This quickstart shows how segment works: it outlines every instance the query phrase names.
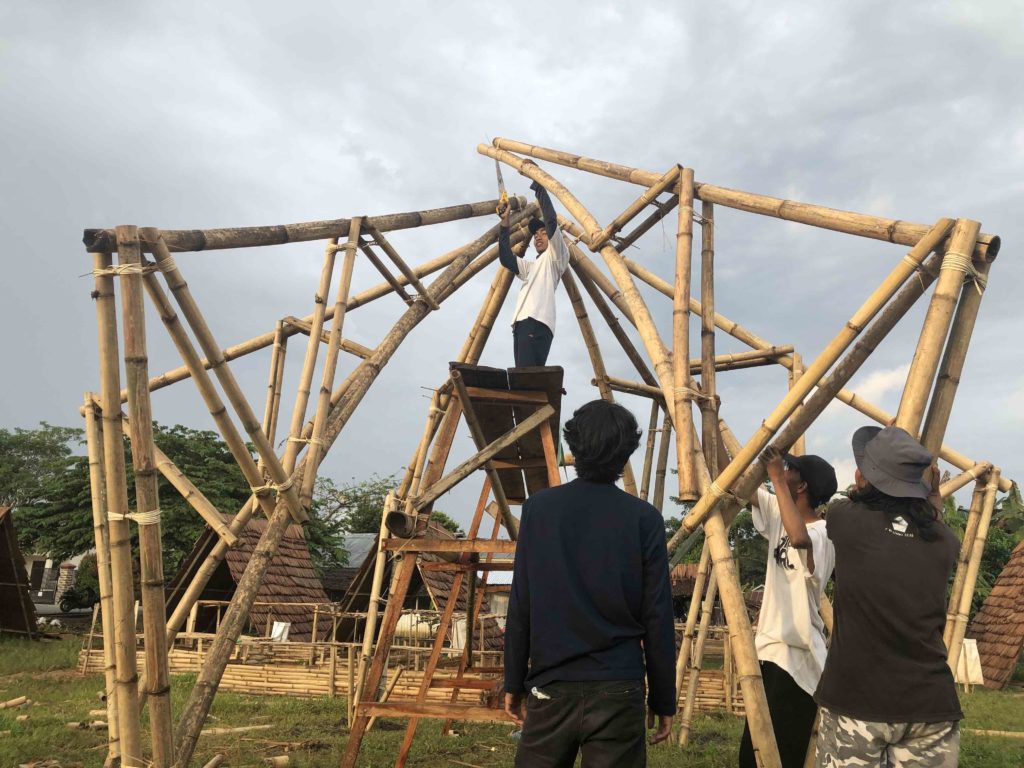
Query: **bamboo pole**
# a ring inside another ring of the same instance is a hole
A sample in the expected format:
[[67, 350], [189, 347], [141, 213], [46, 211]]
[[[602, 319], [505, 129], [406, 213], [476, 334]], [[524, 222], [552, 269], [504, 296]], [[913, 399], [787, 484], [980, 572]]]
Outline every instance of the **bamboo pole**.
[[[924, 321], [897, 414], [896, 425], [916, 437], [920, 435], [929, 395], [932, 390], [944, 343], [951, 325], [959, 291], [966, 271], [971, 268], [970, 260], [980, 229], [980, 223], [960, 218], [956, 223], [942, 263], [940, 274]], [[932, 449], [939, 447], [945, 424], [935, 425], [939, 441]]]
[[[717, 583], [716, 576], [714, 572], [709, 575], [707, 593], [702, 604], [700, 624], [692, 652], [692, 662], [690, 666], [690, 675], [687, 692], [681, 719], [678, 740], [679, 746], [685, 746], [688, 740], [689, 733], [703, 660], [704, 649], [717, 592]], [[727, 636], [723, 643], [730, 643]]]
[[[406, 669], [403, 665], [399, 665], [395, 669], [391, 678], [380, 700], [380, 703], [386, 703], [390, 698], [394, 690]], [[366, 733], [372, 729], [378, 718], [375, 714], [369, 720], [366, 727]]]
[[987, 485], [991, 478], [991, 472], [988, 477], [980, 477], [976, 480], [959, 553], [955, 574], [949, 596], [944, 633], [944, 643], [948, 650], [952, 643], [953, 631], [960, 605], [960, 601], [981, 519]]
[[[567, 270], [562, 276], [562, 282], [573, 308], [591, 363], [601, 398], [609, 402], [614, 402], [614, 397], [610, 389], [605, 382], [607, 372], [603, 358], [596, 335], [590, 321], [580, 293], [571, 272]], [[631, 462], [628, 458], [623, 469], [623, 485], [625, 490], [634, 496], [639, 495]]]
[[[700, 218], [702, 238], [701, 263], [701, 356], [702, 360], [700, 409], [701, 413], [701, 445], [710, 477], [716, 477], [719, 470], [719, 435], [716, 378], [714, 304], [714, 213], [713, 204], [703, 201]], [[682, 350], [677, 349], [676, 353], [682, 359]], [[688, 310], [685, 314], [688, 320]]]
[[270, 442], [276, 444], [276, 432], [280, 409], [288, 338], [284, 333], [284, 324], [279, 320], [275, 330], [275, 335], [272, 350], [272, 363], [271, 368], [275, 375], [268, 387], [267, 410], [264, 421], [264, 430]]
[[666, 473], [670, 447], [672, 439], [672, 422], [667, 409], [663, 415], [655, 474], [655, 478], [652, 503], [659, 512], [663, 511], [664, 504]]
[[[819, 382], [816, 390], [796, 416], [790, 419], [776, 437], [775, 445], [783, 449], [791, 445], [826, 408], [840, 389], [857, 371], [875, 349], [934, 280], [942, 257], [937, 254], [928, 259], [922, 267], [917, 280], [910, 280], [880, 314], [849, 352], [835, 367], [830, 374]], [[735, 499], [731, 500], [725, 518], [730, 521], [739, 507], [738, 500], [748, 500], [766, 476], [763, 465], [758, 462], [747, 468], [732, 490]], [[688, 516], [682, 520], [681, 528], [691, 532], [697, 527]], [[670, 549], [674, 549], [682, 538], [678, 533], [669, 540]]]
[[958, 606], [948, 651], [947, 662], [951, 670], [955, 675], [966, 631], [982, 556], [995, 504], [998, 486], [999, 467], [994, 467], [989, 475], [977, 531], [972, 545], [971, 556], [966, 569], [963, 583], [959, 597]]
[[[350, 218], [294, 224], [202, 230], [167, 230], [163, 232], [166, 244], [174, 252], [196, 251], [255, 247], [347, 237], [351, 222]], [[414, 212], [391, 214], [364, 218], [366, 222], [382, 232], [426, 226], [468, 218], [493, 215], [499, 201], [488, 200], [480, 202]], [[113, 251], [116, 247], [116, 239], [113, 231], [108, 229], [85, 229], [83, 239], [87, 250], [95, 252]], [[148, 251], [155, 246], [155, 240], [143, 235], [143, 248]], [[524, 207], [527, 201], [518, 196], [510, 199], [513, 207]]]
[[[912, 246], [930, 230], [929, 225], [879, 217], [730, 189], [704, 183], [695, 182], [695, 196], [701, 200], [740, 210], [868, 238]], [[493, 145], [497, 148], [643, 186], [649, 186], [658, 180], [657, 173], [587, 158], [556, 150], [530, 145], [500, 137], [494, 139]], [[992, 261], [998, 253], [1001, 242], [998, 235], [980, 234], [974, 253], [975, 259]]]
[[[671, 186], [676, 184], [680, 177], [681, 171], [685, 175], [686, 171], [675, 165], [666, 172], [656, 181], [636, 200], [604, 227], [594, 244], [597, 248], [616, 235], [645, 208], [655, 202], [658, 196], [664, 192]], [[691, 183], [692, 187], [692, 171], [690, 171]]]
[[[362, 220], [357, 217], [353, 221], [349, 231], [348, 241], [344, 248], [345, 254], [335, 302], [329, 341], [325, 356], [321, 387], [318, 396], [306, 460], [306, 467], [300, 492], [300, 501], [307, 507], [311, 505], [313, 489], [319, 463], [323, 455], [321, 448], [324, 427], [330, 406], [330, 402], [337, 366], [339, 346], [341, 342], [347, 304], [356, 258], [356, 246], [359, 241]], [[301, 434], [293, 420], [292, 428]], [[290, 467], [286, 464], [286, 469], [293, 469], [294, 465]]]
[[940, 495], [943, 499], [947, 498], [968, 484], [973, 480], [977, 480], [986, 474], [991, 470], [992, 466], [991, 462], [981, 462], [941, 484], [939, 491]]
[[949, 220], [942, 219], [931, 230], [890, 273], [882, 283], [867, 299], [838, 333], [761, 425], [755, 434], [728, 466], [724, 468], [712, 484], [709, 490], [693, 507], [684, 522], [686, 532], [692, 531], [710, 512], [718, 507], [740, 476], [757, 458], [774, 435], [793, 414], [802, 400], [848, 348], [869, 322], [873, 319], [942, 239], [950, 226]]
[[674, 194], [663, 202], [652, 200], [651, 205], [657, 209], [645, 219], [631, 232], [627, 236], [612, 238], [613, 244], [621, 254], [657, 224], [677, 207], [679, 200], [678, 195]]
[[941, 446], [951, 413], [953, 403], [965, 362], [991, 264], [983, 262], [976, 267], [972, 265], [968, 271], [969, 279], [963, 283], [938, 373], [936, 382], [922, 432], [921, 443], [927, 450], [935, 454]]
[[[279, 503], [240, 580], [219, 632], [211, 647], [181, 719], [176, 745], [179, 761], [187, 763], [195, 747], [196, 738], [211, 705], [217, 686], [270, 561], [285, 531], [292, 499], [287, 505]], [[332, 445], [376, 378], [402, 342], [430, 310], [425, 302], [415, 302], [399, 319], [371, 356], [357, 367], [353, 374], [344, 399], [330, 412], [324, 433], [325, 452]], [[463, 253], [433, 282], [428, 290], [435, 301], [439, 304], [461, 285], [458, 279], [468, 263], [495, 241], [498, 227], [494, 226], [485, 234], [463, 248]], [[213, 345], [207, 352], [209, 357], [218, 351]], [[168, 252], [161, 262], [170, 258]]]
[[696, 469], [691, 459], [693, 444], [691, 425], [693, 421], [691, 404], [693, 400], [689, 366], [689, 304], [691, 287], [693, 223], [693, 168], [687, 168], [682, 171], [677, 193], [679, 197], [672, 321], [673, 334], [672, 339], [673, 359], [672, 363], [673, 383], [672, 397], [666, 392], [666, 403], [671, 404], [676, 437], [676, 449], [678, 465], [678, 497], [684, 502], [693, 502], [699, 498], [696, 476]]
[[134, 626], [134, 602], [130, 532], [125, 515], [128, 511], [125, 464], [120, 411], [120, 379], [117, 323], [111, 257], [106, 253], [95, 253], [93, 257], [97, 314], [101, 388], [100, 392], [104, 467], [112, 584], [112, 614], [113, 632], [109, 639], [115, 647], [117, 714], [121, 747], [121, 763], [126, 768], [139, 768], [144, 764], [139, 723], [140, 712], [137, 692], [136, 641]]
[[438, 305], [433, 301], [415, 273], [405, 262], [384, 236], [384, 234], [371, 224], [366, 227], [366, 230], [380, 248], [391, 260], [410, 284], [414, 287], [419, 295], [433, 311], [439, 309]]
[[[804, 373], [802, 356], [794, 352], [793, 357], [793, 366], [789, 371], [789, 388], [792, 389], [794, 385]], [[801, 434], [794, 443], [790, 450], [790, 453], [797, 456], [803, 456], [806, 452], [806, 442], [805, 435]], [[800, 411], [798, 407], [797, 413]]]
[[641, 479], [640, 498], [647, 502], [649, 496], [650, 484], [653, 467], [654, 450], [658, 431], [658, 417], [660, 409], [658, 402], [652, 402], [651, 407], [651, 412], [647, 434], [644, 464]]
[[689, 607], [682, 640], [676, 663], [675, 687], [677, 694], [682, 690], [686, 671], [689, 667], [691, 653], [702, 600], [710, 568], [710, 548], [705, 545], [702, 548]]
[[103, 640], [103, 668], [105, 684], [106, 710], [108, 725], [108, 752], [104, 767], [120, 762], [120, 741], [118, 721], [115, 649], [115, 638], [109, 537], [105, 496], [105, 483], [102, 452], [103, 442], [100, 423], [96, 413], [98, 405], [91, 393], [86, 393], [84, 405], [92, 509], [98, 582], [100, 597], [100, 615]]
[[121, 275], [125, 361], [130, 421], [130, 443], [135, 481], [140, 565], [140, 588], [142, 601], [145, 661], [153, 761], [155, 768], [169, 768], [173, 762], [173, 744], [170, 693], [170, 678], [166, 639], [166, 615], [157, 468], [154, 460], [151, 405], [148, 387], [148, 361], [145, 326], [141, 253], [136, 226], [118, 226], [116, 230], [120, 264], [139, 269]]
[[406, 291], [404, 287], [390, 271], [380, 258], [376, 254], [372, 249], [371, 243], [360, 238], [357, 245], [371, 265], [375, 267], [378, 272], [392, 288], [393, 292], [399, 296], [406, 305], [411, 305], [413, 300]]

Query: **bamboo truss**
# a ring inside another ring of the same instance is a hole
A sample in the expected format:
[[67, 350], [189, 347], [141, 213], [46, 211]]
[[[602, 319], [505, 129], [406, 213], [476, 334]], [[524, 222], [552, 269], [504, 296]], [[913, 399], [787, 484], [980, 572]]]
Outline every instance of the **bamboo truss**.
[[[93, 260], [100, 361], [99, 393], [84, 402], [102, 610], [103, 656], [109, 727], [108, 759], [125, 765], [188, 766], [225, 670], [287, 526], [306, 522], [318, 468], [385, 367], [412, 330], [497, 259], [497, 225], [460, 247], [415, 265], [399, 254], [392, 232], [494, 214], [496, 200], [425, 211], [266, 227], [169, 231], [128, 226], [86, 231], [84, 240]], [[882, 424], [893, 417], [844, 387], [930, 284], [935, 285], [896, 419], [960, 472], [940, 489], [948, 496], [974, 480], [977, 487], [948, 616], [947, 637], [952, 665], [957, 659], [996, 492], [1012, 486], [989, 461], [976, 461], [944, 445], [944, 436], [999, 239], [968, 219], [942, 219], [930, 226], [774, 198], [695, 181], [693, 169], [675, 164], [661, 174], [504, 139], [477, 149], [545, 187], [568, 211], [559, 224], [570, 238], [571, 268], [562, 278], [599, 396], [610, 401], [619, 392], [651, 398], [642, 471], [627, 465], [623, 486], [663, 509], [669, 468], [678, 471], [677, 498], [693, 503], [669, 549], [701, 527], [706, 540], [676, 670], [677, 688], [690, 681], [683, 709], [692, 713], [715, 592], [727, 621], [725, 703], [739, 686], [761, 766], [779, 765], [746, 606], [726, 533], [732, 518], [765, 477], [757, 457], [769, 442], [801, 452], [803, 435], [832, 400], [840, 400]], [[474, 657], [470, 642], [451, 681], [435, 679], [446, 633], [435, 636], [421, 677], [406, 671], [413, 698], [376, 700], [405, 595], [422, 552], [443, 558], [430, 568], [452, 571], [456, 586], [466, 583], [469, 618], [482, 611], [475, 573], [508, 566], [497, 554], [513, 554], [519, 523], [500, 476], [515, 467], [557, 485], [555, 406], [530, 391], [494, 392], [466, 383], [456, 367], [433, 393], [423, 429], [414, 434], [407, 471], [386, 502], [374, 560], [363, 637], [348, 644], [341, 674], [336, 646], [327, 658], [332, 696], [340, 674], [346, 676], [351, 733], [342, 765], [356, 765], [362, 736], [376, 716], [410, 718], [397, 766], [409, 756], [418, 718], [503, 720], [486, 706], [467, 706], [459, 691], [490, 686], [468, 676]], [[773, 344], [716, 311], [714, 222], [716, 205], [910, 247], [908, 252], [809, 366], [793, 347]], [[191, 252], [315, 241], [322, 244], [323, 266], [309, 315], [277, 318], [271, 331], [222, 347], [181, 271]], [[151, 393], [190, 378], [251, 489], [249, 501], [238, 510], [218, 510], [153, 442]], [[203, 648], [197, 679], [178, 722], [171, 723], [168, 654], [211, 577], [254, 515], [269, 521], [213, 637]], [[165, 620], [156, 474], [161, 473], [220, 536]], [[738, 442], [719, 415], [717, 374], [767, 364], [785, 368], [788, 386], [778, 405], [744, 445]], [[479, 470], [486, 476], [469, 540], [446, 545], [423, 537], [434, 501]], [[528, 157], [645, 188], [604, 226], [562, 182]], [[498, 268], [454, 361], [477, 366], [512, 284], [511, 273]], [[401, 313], [391, 328], [368, 346], [344, 335], [348, 313], [393, 293]], [[622, 252], [676, 210], [676, 238], [671, 265], [634, 262]], [[154, 375], [149, 370], [144, 294], [171, 337], [183, 365]], [[235, 377], [231, 362], [267, 349], [269, 361], [261, 420]], [[307, 340], [282, 451], [277, 446], [288, 340], [301, 333]], [[137, 669], [130, 526], [139, 526], [145, 672], [140, 681]], [[471, 403], [506, 402], [516, 422], [505, 435], [488, 437]], [[475, 456], [444, 472], [459, 425], [464, 419], [475, 444]], [[522, 249], [530, 238], [524, 224], [537, 207], [513, 197], [513, 248]], [[139, 509], [128, 510], [122, 439], [129, 435]], [[383, 282], [357, 290], [352, 281], [358, 259], [367, 259]], [[506, 450], [533, 439], [544, 459], [510, 461]], [[743, 343], [750, 351], [716, 354], [718, 331]], [[484, 512], [495, 518], [491, 539], [475, 538]], [[700, 318], [699, 353], [691, 355], [690, 317]], [[692, 267], [694, 223], [700, 223], [700, 269]], [[640, 285], [671, 301], [658, 308], [644, 299]], [[444, 628], [452, 623], [455, 597], [440, 612]], [[141, 707], [150, 704], [149, 730], [140, 728]], [[118, 282], [124, 330], [118, 334]], [[615, 342], [602, 350], [601, 335], [607, 331]], [[625, 358], [630, 371], [612, 371]]]

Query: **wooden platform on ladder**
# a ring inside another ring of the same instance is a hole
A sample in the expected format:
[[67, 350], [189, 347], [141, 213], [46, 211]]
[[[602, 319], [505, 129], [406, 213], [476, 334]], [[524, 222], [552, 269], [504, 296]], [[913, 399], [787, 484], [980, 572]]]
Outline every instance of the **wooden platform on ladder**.
[[[557, 444], [563, 372], [560, 367], [544, 367], [503, 369], [452, 363], [450, 370], [453, 391], [478, 452], [411, 499], [417, 518], [411, 521], [402, 513], [388, 523], [389, 530], [405, 534], [386, 539], [381, 546], [395, 553], [396, 565], [372, 660], [353, 721], [341, 768], [354, 768], [368, 723], [375, 717], [409, 718], [406, 734], [396, 759], [396, 767], [405, 765], [420, 718], [445, 719], [445, 729], [452, 720], [510, 722], [503, 711], [502, 668], [473, 668], [473, 617], [480, 613], [485, 590], [477, 589], [477, 573], [512, 569], [519, 522], [511, 507], [521, 505], [531, 493], [560, 484]], [[419, 553], [443, 554], [447, 562], [433, 564], [431, 568], [453, 571], [454, 579], [415, 701], [389, 702], [377, 700], [378, 689]], [[466, 539], [446, 540], [426, 537], [423, 523], [436, 499], [480, 469], [486, 476]], [[434, 677], [464, 581], [468, 589], [466, 645], [454, 675]], [[461, 687], [481, 690], [481, 705], [455, 704]], [[451, 702], [426, 701], [430, 688], [452, 688]], [[485, 511], [494, 518], [490, 538], [478, 537]], [[503, 526], [509, 539], [497, 537]], [[464, 677], [470, 669], [477, 674], [471, 678]]]

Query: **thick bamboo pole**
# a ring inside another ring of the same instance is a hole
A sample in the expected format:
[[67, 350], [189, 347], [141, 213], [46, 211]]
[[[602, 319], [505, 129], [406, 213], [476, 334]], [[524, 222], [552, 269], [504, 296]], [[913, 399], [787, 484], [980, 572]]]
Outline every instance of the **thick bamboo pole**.
[[108, 753], [104, 765], [108, 768], [120, 761], [120, 740], [118, 722], [115, 647], [113, 640], [115, 636], [112, 601], [112, 585], [109, 537], [105, 496], [105, 481], [103, 467], [101, 426], [97, 417], [97, 404], [92, 393], [86, 393], [84, 405], [93, 523], [96, 551], [96, 561], [100, 599], [100, 613], [103, 638], [103, 659], [108, 730]]
[[676, 438], [676, 449], [678, 465], [678, 497], [685, 502], [693, 502], [699, 498], [696, 476], [696, 469], [691, 459], [693, 447], [691, 426], [693, 422], [692, 410], [693, 390], [690, 378], [689, 361], [689, 330], [690, 318], [689, 305], [691, 288], [693, 223], [693, 168], [685, 168], [682, 173], [677, 190], [679, 196], [672, 320], [673, 359], [672, 363], [673, 389], [672, 398], [666, 391], [666, 403], [671, 404]]
[[370, 263], [392, 288], [393, 292], [403, 300], [406, 305], [411, 305], [413, 300], [406, 291], [404, 287], [390, 271], [380, 258], [376, 254], [372, 249], [370, 242], [360, 239], [358, 245], [359, 249]]
[[654, 452], [658, 430], [658, 418], [660, 407], [657, 402], [652, 402], [651, 407], [651, 412], [647, 434], [644, 463], [641, 477], [640, 498], [647, 502], [649, 496], [650, 484], [653, 467]]
[[166, 639], [166, 615], [157, 468], [154, 460], [151, 405], [148, 387], [148, 360], [145, 326], [142, 262], [137, 229], [133, 226], [118, 226], [116, 231], [120, 264], [132, 270], [121, 275], [125, 361], [131, 438], [130, 443], [135, 481], [137, 511], [133, 519], [138, 523], [141, 596], [142, 600], [145, 661], [153, 762], [154, 768], [169, 768], [173, 762], [173, 743], [170, 692], [170, 676]]
[[983, 295], [983, 289], [987, 282], [990, 262], [983, 262], [976, 267], [972, 265], [968, 271], [970, 279], [963, 284], [938, 374], [922, 433], [921, 444], [933, 454], [941, 447], [952, 409], [953, 403], [963, 370], [967, 353]]
[[678, 695], [682, 690], [686, 671], [689, 667], [691, 654], [705, 585], [710, 571], [710, 548], [705, 545], [702, 548], [689, 607], [682, 640], [676, 663], [675, 687]]
[[982, 556], [995, 504], [998, 486], [999, 467], [994, 467], [990, 474], [987, 482], [979, 521], [959, 598], [958, 606], [948, 651], [947, 662], [951, 670], [955, 675], [966, 631]]
[[[304, 523], [309, 518], [300, 504], [297, 491], [267, 437], [229, 367], [223, 359], [220, 349], [174, 259], [157, 230], [143, 230], [152, 246], [157, 266], [161, 271], [187, 322], [207, 358], [213, 362], [213, 370], [229, 402], [270, 475], [269, 483], [263, 483], [261, 478], [255, 482], [247, 474], [247, 480], [256, 488], [271, 490], [284, 499], [295, 522]], [[311, 345], [319, 347], [319, 339], [311, 339]]]
[[[926, 407], [940, 361], [943, 346], [948, 334], [965, 273], [971, 268], [971, 257], [980, 229], [980, 223], [960, 218], [954, 227], [944, 258], [933, 296], [928, 308], [898, 411], [896, 425], [915, 436], [920, 435]], [[933, 443], [937, 434], [938, 442], [933, 445], [931, 451], [939, 447], [946, 423], [936, 423], [930, 436]], [[966, 355], [966, 345], [961, 349]], [[951, 408], [951, 395], [948, 402]]]
[[[348, 243], [344, 246], [345, 254], [336, 297], [328, 347], [325, 355], [321, 386], [318, 395], [313, 422], [313, 429], [309, 442], [302, 485], [300, 491], [300, 501], [307, 507], [311, 506], [314, 482], [323, 453], [321, 449], [324, 427], [329, 409], [337, 366], [339, 348], [342, 337], [347, 304], [356, 258], [356, 248], [360, 237], [361, 219], [357, 217], [353, 221], [349, 231]], [[286, 464], [286, 469], [293, 469]]]
[[[701, 444], [710, 477], [717, 477], [719, 469], [719, 437], [716, 372], [714, 309], [714, 209], [711, 203], [703, 202], [700, 217], [702, 237], [701, 266], [701, 301], [702, 305], [701, 326], [701, 356], [702, 360], [700, 409], [701, 413]], [[676, 349], [676, 354], [681, 355], [681, 351]]]
[[125, 462], [120, 409], [120, 378], [117, 324], [111, 254], [96, 252], [93, 256], [100, 367], [103, 454], [112, 584], [112, 610], [113, 632], [104, 642], [113, 642], [115, 654], [118, 721], [121, 744], [121, 762], [124, 768], [140, 768], [144, 765], [139, 720], [139, 704], [137, 691], [136, 640], [134, 625], [134, 597], [129, 525], [124, 516], [128, 511]]
[[[682, 714], [680, 721], [680, 729], [678, 740], [679, 746], [685, 746], [688, 739], [702, 666], [705, 645], [715, 600], [717, 596], [717, 583], [716, 576], [713, 571], [709, 577], [707, 593], [701, 607], [701, 617], [697, 635], [692, 651], [692, 662], [690, 666], [690, 677]], [[724, 644], [729, 644], [729, 637], [725, 637]]]
[[[257, 247], [347, 237], [351, 222], [350, 218], [282, 225], [200, 230], [165, 230], [163, 234], [167, 247], [175, 252]], [[498, 201], [490, 200], [422, 211], [366, 217], [365, 222], [381, 231], [390, 231], [425, 226], [475, 217], [493, 215]], [[85, 229], [83, 239], [87, 250], [97, 252], [111, 251], [117, 246], [114, 231], [107, 229]], [[143, 231], [143, 248], [150, 253], [156, 241], [147, 236], [145, 227]], [[522, 207], [527, 203], [521, 196], [510, 199], [514, 206]]]
[[621, 254], [657, 224], [677, 207], [679, 200], [678, 195], [674, 194], [663, 202], [655, 200], [650, 204], [657, 209], [632, 230], [628, 235], [612, 238], [613, 244]]
[[410, 284], [414, 287], [422, 299], [434, 310], [440, 309], [433, 301], [415, 273], [405, 262], [384, 236], [384, 234], [371, 224], [366, 227], [366, 230], [380, 248], [391, 260]]
[[[604, 227], [595, 246], [599, 246], [616, 235], [645, 208], [655, 202], [658, 196], [671, 186], [676, 184], [681, 172], [686, 173], [676, 164], [666, 172], [636, 200]], [[690, 174], [692, 188], [692, 170]]]
[[[777, 435], [775, 445], [783, 449], [788, 448], [827, 407], [840, 389], [859, 369], [878, 345], [895, 326], [936, 277], [941, 258], [937, 253], [928, 259], [922, 267], [917, 280], [910, 280], [880, 314], [849, 352], [830, 374], [819, 382], [816, 390], [797, 415], [793, 417]], [[766, 477], [763, 465], [758, 462], [749, 467], [732, 489], [732, 494], [738, 499], [747, 500]], [[698, 522], [688, 514], [679, 528], [687, 533], [677, 533], [669, 541], [670, 551], [676, 547], [685, 535], [695, 529]], [[725, 517], [729, 521], [738, 507], [738, 503], [734, 498]], [[734, 461], [750, 446], [749, 441], [746, 447], [734, 456]]]
[[[568, 269], [562, 276], [562, 282], [573, 308], [591, 363], [601, 398], [609, 402], [614, 402], [614, 396], [605, 381], [607, 372], [595, 332], [591, 324], [579, 290], [571, 273]], [[627, 460], [623, 470], [623, 485], [625, 490], [634, 496], [638, 495], [636, 483], [631, 461]]]
[[[264, 574], [286, 528], [290, 504], [279, 503], [239, 583], [216, 638], [212, 644], [180, 721], [176, 746], [179, 761], [186, 764], [189, 760], [235, 642], [242, 629]], [[430, 310], [425, 302], [415, 302], [402, 316], [370, 357], [357, 367], [346, 390], [346, 395], [330, 413], [324, 434], [325, 451], [332, 445], [379, 374], [401, 343]], [[495, 241], [498, 233], [496, 225], [482, 236], [463, 248], [463, 253], [427, 288], [438, 305], [461, 285], [459, 279], [467, 264]], [[374, 684], [372, 673], [367, 679]]]
[[937, 223], [931, 230], [890, 273], [882, 283], [868, 298], [816, 359], [772, 412], [744, 448], [713, 482], [708, 493], [701, 498], [687, 516], [687, 532], [692, 531], [712, 510], [716, 509], [740, 476], [757, 458], [786, 420], [791, 417], [800, 403], [852, 343], [860, 333], [918, 268], [927, 255], [941, 242], [951, 223], [944, 219]]
[[284, 367], [287, 349], [287, 336], [283, 334], [284, 324], [280, 319], [276, 324], [272, 348], [267, 395], [263, 423], [263, 429], [271, 443], [275, 443], [275, 436], [283, 383]]
[[946, 621], [943, 639], [948, 651], [952, 641], [952, 637], [964, 584], [975, 540], [978, 532], [987, 483], [990, 478], [980, 477], [976, 481], [969, 509], [955, 573], [951, 589], [947, 608]]
[[[856, 213], [725, 188], [704, 183], [695, 182], [695, 194], [699, 199], [728, 207], [854, 235], [910, 246], [914, 245], [931, 228], [926, 225]], [[596, 174], [648, 187], [658, 180], [657, 173], [592, 159], [556, 150], [531, 145], [499, 137], [493, 140], [494, 147]], [[974, 254], [976, 259], [993, 260], [998, 253], [1001, 242], [998, 235], [981, 234]]]
[[[802, 376], [804, 372], [802, 356], [797, 353], [792, 354], [793, 361], [793, 365], [789, 372], [789, 388], [792, 389], [795, 383]], [[801, 434], [791, 448], [790, 453], [797, 456], [805, 455], [806, 451], [806, 442], [805, 435]], [[798, 407], [796, 413], [800, 412]]]

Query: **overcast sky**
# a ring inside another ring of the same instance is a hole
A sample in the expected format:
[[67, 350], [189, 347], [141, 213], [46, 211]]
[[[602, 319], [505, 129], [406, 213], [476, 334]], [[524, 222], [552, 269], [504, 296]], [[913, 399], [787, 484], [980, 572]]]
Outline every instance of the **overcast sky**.
[[[974, 459], [992, 459], [1012, 478], [1023, 476], [1024, 385], [1021, 243], [1024, 182], [1024, 5], [1002, 2], [620, 4], [381, 3], [355, 7], [323, 3], [7, 3], [0, 12], [0, 172], [6, 344], [0, 428], [77, 424], [83, 390], [97, 389], [96, 324], [81, 230], [127, 223], [171, 229], [275, 224], [432, 208], [494, 197], [493, 163], [475, 152], [476, 144], [498, 135], [661, 172], [677, 162], [694, 167], [698, 181], [927, 224], [942, 216], [975, 218], [1004, 241], [984, 300], [946, 442]], [[775, 344], [793, 344], [810, 363], [907, 249], [719, 208], [716, 212], [717, 309]], [[476, 279], [420, 326], [392, 360], [329, 456], [323, 470], [340, 482], [400, 471], [420, 438], [430, 388], [442, 383], [494, 274]], [[309, 314], [322, 262], [322, 242], [266, 249], [182, 254], [177, 260], [222, 347], [264, 333], [282, 316]], [[775, 366], [721, 376], [722, 414], [745, 441], [786, 391], [786, 371]], [[894, 412], [923, 317], [923, 301], [857, 376], [850, 388]], [[564, 413], [595, 397], [589, 363], [564, 294], [550, 363], [566, 367]], [[475, 238], [495, 222], [486, 217], [389, 236], [408, 263], [419, 263]], [[808, 433], [808, 449], [836, 463], [843, 484], [853, 477], [848, 436], [866, 420], [838, 403]], [[554, 166], [547, 166], [604, 223], [640, 194], [639, 188]], [[193, 385], [186, 382], [153, 395], [156, 419], [204, 429], [212, 424]], [[345, 336], [375, 346], [405, 307], [391, 295], [348, 315]], [[668, 279], [672, 274], [675, 215], [645, 237], [629, 255]], [[233, 365], [257, 412], [261, 414], [269, 356], [265, 351]], [[149, 315], [150, 369], [153, 374], [180, 365], [156, 317]], [[510, 301], [499, 319], [482, 363], [511, 366]], [[465, 523], [479, 487], [477, 479], [438, 505]], [[636, 379], [608, 332], [598, 329], [611, 374]], [[671, 319], [670, 303], [645, 290], [666, 339]], [[299, 336], [290, 343], [287, 392], [293, 392], [303, 347]], [[360, 264], [355, 290], [379, 283], [378, 275]], [[648, 403], [623, 397], [646, 429]], [[464, 426], [452, 462], [472, 452]], [[507, 171], [511, 191], [528, 194], [527, 181]], [[720, 351], [742, 351], [743, 345], [720, 334]]]

